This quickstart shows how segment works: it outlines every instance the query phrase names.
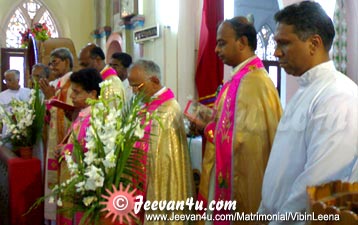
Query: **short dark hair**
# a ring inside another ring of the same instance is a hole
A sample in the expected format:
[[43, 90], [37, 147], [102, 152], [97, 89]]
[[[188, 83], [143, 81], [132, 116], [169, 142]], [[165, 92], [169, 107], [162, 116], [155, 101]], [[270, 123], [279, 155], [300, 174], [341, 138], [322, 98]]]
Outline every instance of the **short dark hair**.
[[304, 1], [299, 3], [290, 5], [283, 9], [279, 11], [275, 14], [275, 20], [276, 22], [294, 26], [294, 31], [297, 35], [300, 40], [304, 41], [312, 35], [317, 34], [322, 38], [323, 43], [327, 52], [331, 48], [335, 34], [334, 26], [332, 21], [326, 13], [319, 3], [308, 1]]
[[113, 54], [112, 53], [112, 58], [115, 59], [119, 60], [124, 67], [127, 68], [131, 65], [132, 61], [132, 57], [128, 54], [123, 52], [117, 52]]
[[246, 18], [241, 16], [238, 16], [228, 20], [223, 21], [231, 25], [231, 26], [234, 30], [236, 34], [236, 37], [237, 39], [243, 36], [246, 36], [248, 40], [248, 44], [251, 48], [251, 50], [255, 51], [257, 47], [257, 36], [256, 38], [257, 33], [255, 28]]
[[101, 60], [105, 60], [105, 55], [103, 51], [100, 47], [96, 46], [90, 49], [90, 57], [92, 58], [96, 58], [97, 56], [101, 58]]
[[97, 91], [97, 98], [100, 94], [100, 88], [99, 84], [103, 81], [101, 76], [99, 72], [96, 69], [92, 68], [86, 68], [72, 73], [70, 77], [70, 81], [77, 84], [81, 85], [84, 90], [88, 92], [95, 90]]

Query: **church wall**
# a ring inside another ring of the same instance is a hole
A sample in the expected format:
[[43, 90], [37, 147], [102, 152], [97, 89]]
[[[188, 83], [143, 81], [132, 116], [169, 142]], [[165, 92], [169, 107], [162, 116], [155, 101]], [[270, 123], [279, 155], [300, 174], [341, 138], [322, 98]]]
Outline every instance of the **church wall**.
[[44, 2], [51, 10], [60, 23], [63, 32], [61, 36], [70, 38], [74, 43], [76, 49], [77, 55], [81, 48], [89, 42], [93, 42], [94, 39], [92, 38], [91, 33], [95, 28], [95, 17], [94, 19], [95, 12], [94, 5], [93, 1], [83, 0], [75, 0], [77, 1], [69, 0], [54, 1], [50, 0], [44, 0]]
[[154, 60], [161, 67], [162, 73], [162, 83], [173, 90], [182, 108], [185, 106], [188, 96], [195, 96], [195, 70], [199, 29], [201, 14], [201, 1], [183, 0], [168, 1], [166, 0], [145, 0], [143, 3], [145, 22], [143, 28], [149, 27], [158, 24], [160, 25], [160, 37], [151, 41], [147, 41], [142, 45], [143, 51], [143, 58]]

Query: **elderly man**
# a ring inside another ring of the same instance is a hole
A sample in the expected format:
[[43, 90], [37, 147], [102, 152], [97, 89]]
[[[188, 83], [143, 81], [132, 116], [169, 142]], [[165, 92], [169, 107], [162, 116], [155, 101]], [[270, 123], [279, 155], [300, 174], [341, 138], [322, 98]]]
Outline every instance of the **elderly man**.
[[35, 64], [32, 68], [31, 76], [33, 85], [34, 87], [34, 82], [39, 82], [40, 79], [48, 79], [50, 75], [50, 71], [49, 67], [41, 63], [37, 63], [39, 64]]
[[110, 80], [112, 83], [109, 89], [104, 91], [104, 98], [108, 98], [114, 94], [118, 94], [124, 100], [126, 95], [123, 85], [121, 81], [118, 77], [116, 71], [112, 68], [105, 64], [105, 56], [103, 50], [99, 47], [94, 44], [87, 44], [81, 51], [79, 55], [79, 63], [82, 68], [95, 68], [101, 74], [103, 81]]
[[[257, 44], [255, 27], [249, 23], [245, 17], [235, 17], [220, 24], [217, 30], [217, 43], [215, 51], [221, 60], [226, 64], [233, 67], [232, 78], [224, 84], [213, 107], [217, 110], [216, 118], [205, 126], [205, 134], [208, 140], [203, 159], [203, 169], [199, 191], [199, 199], [208, 202], [221, 200], [236, 201], [237, 205], [236, 212], [255, 213], [259, 206], [261, 198], [260, 194], [262, 185], [263, 176], [269, 156], [276, 130], [282, 111], [277, 90], [268, 75], [261, 61], [254, 53]], [[208, 224], [230, 224], [230, 221], [207, 221]], [[213, 215], [231, 213], [227, 211], [215, 211]], [[237, 221], [233, 224], [252, 224], [245, 221]]]
[[[8, 89], [0, 93], [0, 103], [6, 110], [10, 110], [9, 107], [9, 103], [10, 103], [12, 99], [16, 99], [24, 101], [28, 101], [31, 93], [31, 90], [27, 88], [22, 88], [19, 84], [20, 75], [20, 71], [11, 69], [5, 71], [4, 75], [5, 79], [3, 81], [4, 83]], [[5, 125], [2, 129], [2, 135], [5, 135], [6, 129]], [[0, 126], [1, 128], [1, 124], [0, 122]]]
[[[56, 99], [66, 103], [72, 105], [72, 101], [70, 97], [72, 92], [71, 88], [70, 75], [72, 74], [73, 62], [73, 56], [69, 49], [65, 48], [57, 48], [50, 53], [50, 68], [56, 77], [56, 79], [50, 82], [46, 79], [40, 79], [39, 83], [46, 99]], [[53, 185], [58, 184], [58, 165], [57, 160], [55, 157], [54, 151], [56, 147], [64, 138], [67, 131], [70, 126], [71, 122], [65, 115], [65, 111], [63, 109], [49, 105], [47, 107], [50, 116], [47, 130], [46, 153], [45, 180], [45, 194], [49, 194]], [[45, 219], [53, 221], [56, 219], [56, 205], [45, 200]]]
[[[146, 174], [144, 184], [144, 195], [145, 199], [151, 201], [158, 200], [174, 201], [185, 200], [194, 196], [194, 190], [192, 172], [182, 113], [179, 105], [172, 91], [161, 84], [161, 75], [159, 66], [152, 61], [142, 60], [138, 60], [131, 67], [129, 73], [129, 83], [135, 94], [140, 92], [145, 95], [147, 109], [151, 113], [153, 113], [160, 119], [152, 121], [145, 129], [144, 141], [149, 139], [149, 144], [141, 144], [144, 142], [138, 142], [138, 147], [146, 152], [145, 161]], [[166, 221], [146, 221], [144, 218], [144, 224], [166, 224]], [[185, 224], [188, 222], [182, 221], [175, 221], [170, 224]], [[158, 212], [161, 214], [170, 212]]]
[[[38, 63], [32, 66], [31, 78], [32, 88], [35, 88], [35, 82], [39, 84], [40, 79], [48, 79], [50, 75], [50, 70], [48, 66], [44, 64], [40, 63]], [[46, 144], [46, 137], [45, 139], [47, 132], [46, 128], [44, 129], [43, 130], [43, 136], [41, 140], [37, 142], [33, 149], [33, 155], [41, 160], [41, 167], [43, 172], [44, 166], [44, 164], [46, 160], [44, 157], [45, 156], [44, 151], [44, 144]], [[44, 98], [42, 91], [40, 93], [42, 98]]]
[[[267, 214], [302, 213], [308, 212], [308, 198], [306, 192], [306, 186], [314, 186], [336, 180], [349, 181], [358, 181], [358, 92], [357, 85], [346, 76], [337, 71], [329, 57], [329, 53], [335, 33], [333, 23], [322, 7], [317, 2], [305, 1], [300, 3], [288, 6], [274, 15], [277, 25], [275, 36], [276, 44], [275, 56], [279, 58], [280, 64], [288, 74], [298, 77], [299, 88], [288, 104], [280, 121], [274, 141], [270, 157], [265, 173], [263, 185], [261, 206], [259, 212]], [[269, 225], [286, 224], [305, 224], [305, 221], [293, 221], [289, 222], [271, 221]]]

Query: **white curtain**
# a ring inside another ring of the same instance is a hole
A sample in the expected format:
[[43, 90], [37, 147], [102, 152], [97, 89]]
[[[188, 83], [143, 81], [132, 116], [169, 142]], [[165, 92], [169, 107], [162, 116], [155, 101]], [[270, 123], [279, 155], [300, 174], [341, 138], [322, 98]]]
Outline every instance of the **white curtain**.
[[346, 0], [345, 3], [345, 7], [347, 15], [347, 22], [348, 20], [347, 29], [347, 52], [348, 56], [347, 69], [347, 75], [354, 81], [358, 84], [358, 50], [357, 52], [358, 46], [358, 1], [356, 0]]
[[334, 17], [333, 21], [335, 26], [336, 34], [333, 44], [333, 60], [337, 69], [338, 70], [345, 74], [347, 74], [347, 32], [346, 13], [344, 3], [345, 5], [345, 0], [336, 0], [336, 4], [335, 8]]

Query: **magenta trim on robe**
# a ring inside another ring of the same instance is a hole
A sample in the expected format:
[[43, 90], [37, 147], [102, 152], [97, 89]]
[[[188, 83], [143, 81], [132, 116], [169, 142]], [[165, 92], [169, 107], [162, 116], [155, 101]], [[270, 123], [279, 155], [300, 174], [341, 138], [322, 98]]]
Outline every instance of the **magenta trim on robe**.
[[[222, 112], [216, 126], [214, 139], [215, 141], [216, 156], [215, 187], [215, 201], [223, 200], [227, 201], [231, 200], [231, 191], [232, 171], [231, 167], [232, 163], [232, 158], [233, 140], [235, 119], [236, 105], [240, 82], [243, 77], [254, 68], [262, 68], [264, 67], [260, 59], [256, 57], [248, 63], [233, 76], [232, 79], [225, 84], [220, 92], [215, 106], [218, 107], [219, 101], [227, 88], [228, 90], [224, 100]], [[231, 223], [228, 221], [215, 221], [214, 224], [226, 225]], [[230, 212], [222, 212], [221, 210], [220, 214], [225, 214]]]

